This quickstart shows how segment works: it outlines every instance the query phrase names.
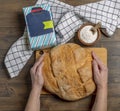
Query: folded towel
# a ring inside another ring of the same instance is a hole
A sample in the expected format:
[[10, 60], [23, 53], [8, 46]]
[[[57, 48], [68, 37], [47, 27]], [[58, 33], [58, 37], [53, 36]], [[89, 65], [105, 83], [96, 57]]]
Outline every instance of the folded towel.
[[[68, 13], [72, 11], [73, 12], [80, 16], [80, 17], [85, 19], [88, 21], [95, 23], [101, 22], [102, 26], [102, 28], [104, 28], [106, 29], [106, 33], [110, 36], [115, 33], [116, 28], [120, 28], [120, 1], [118, 0], [103, 0], [99, 2], [93, 3], [88, 4], [84, 5], [77, 6], [75, 7], [59, 1], [57, 0], [38, 0], [37, 4], [43, 4], [45, 3], [50, 5], [51, 6], [51, 10], [53, 14], [53, 19], [55, 26], [60, 25], [60, 18], [63, 19], [62, 17]], [[23, 34], [22, 38], [18, 39], [18, 41], [13, 44], [9, 50], [5, 58], [5, 61], [4, 61], [7, 68], [10, 76], [11, 78], [17, 76], [24, 66], [27, 61], [28, 61], [31, 56], [33, 52], [25, 47], [29, 45], [26, 42], [25, 44], [26, 38], [25, 34], [24, 36]], [[57, 40], [57, 44], [60, 44], [68, 42], [71, 38], [72, 37], [71, 35], [68, 39], [68, 35], [67, 37], [60, 36], [57, 32], [56, 34]], [[18, 62], [16, 61], [20, 60], [21, 65], [19, 66]], [[25, 56], [28, 55], [25, 59], [24, 55]], [[67, 32], [69, 33], [70, 32], [71, 34], [71, 31]], [[25, 42], [20, 42], [20, 41], [24, 41]], [[19, 48], [18, 46], [19, 43]], [[13, 60], [14, 62], [11, 61]], [[12, 55], [12, 59], [11, 57]], [[16, 47], [18, 48], [15, 48]]]
[[[68, 41], [73, 37], [74, 37], [75, 33], [80, 27], [83, 23], [82, 19], [81, 21], [80, 18], [73, 12], [69, 12], [65, 14], [58, 23], [55, 29], [58, 34], [60, 39], [59, 40], [58, 39], [59, 43], [63, 43], [62, 44], [67, 42]], [[61, 38], [61, 41], [60, 40]]]
[[118, 23], [118, 24], [117, 28], [120, 28], [120, 10], [119, 12]]
[[6, 57], [5, 58], [4, 62], [6, 66], [10, 76], [12, 78], [16, 76], [18, 76], [18, 75], [31, 56], [33, 52], [33, 51], [29, 49], [29, 45], [27, 36], [26, 36], [27, 34], [26, 29], [22, 37], [19, 38], [11, 47], [7, 53]]

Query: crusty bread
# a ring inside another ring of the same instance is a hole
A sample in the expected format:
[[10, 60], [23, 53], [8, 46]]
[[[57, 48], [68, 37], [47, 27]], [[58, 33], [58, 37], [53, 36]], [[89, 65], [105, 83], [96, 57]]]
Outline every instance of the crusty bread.
[[81, 48], [79, 45], [71, 43], [67, 43], [69, 44], [60, 45], [50, 50], [49, 53], [46, 53], [44, 58], [43, 75], [45, 80], [44, 87], [50, 92], [56, 95], [65, 100], [72, 101], [74, 101], [87, 96], [94, 92], [95, 88], [95, 85], [93, 81], [92, 72], [92, 68], [91, 63], [92, 59], [90, 51], [87, 49]]

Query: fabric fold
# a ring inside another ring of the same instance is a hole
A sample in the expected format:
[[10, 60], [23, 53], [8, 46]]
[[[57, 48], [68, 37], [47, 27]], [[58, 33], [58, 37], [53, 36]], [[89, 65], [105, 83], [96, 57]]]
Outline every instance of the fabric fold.
[[83, 23], [83, 22], [75, 13], [71, 11], [72, 12], [67, 12], [60, 20], [57, 25], [55, 29], [59, 36], [59, 37], [64, 39], [65, 41], [65, 39], [68, 40], [69, 38], [69, 40], [74, 37], [75, 33], [76, 31], [77, 33], [77, 31]]
[[11, 47], [7, 53], [7, 54], [4, 61], [6, 67], [11, 78], [18, 76], [22, 69], [25, 65], [29, 59], [32, 55], [33, 52], [30, 48], [29, 50], [29, 45], [27, 36], [27, 32], [25, 31], [22, 37], [19, 38]]

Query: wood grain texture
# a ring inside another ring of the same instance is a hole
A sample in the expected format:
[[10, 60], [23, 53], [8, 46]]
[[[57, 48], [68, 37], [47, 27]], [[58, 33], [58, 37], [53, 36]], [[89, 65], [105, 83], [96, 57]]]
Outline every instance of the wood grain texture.
[[[32, 66], [34, 62], [34, 54], [32, 57], [26, 65], [18, 77], [11, 79], [9, 78], [8, 73], [4, 65], [4, 58], [9, 48], [18, 38], [22, 36], [24, 30], [25, 24], [22, 9], [22, 7], [31, 5], [35, 4], [36, 0], [0, 0], [0, 111], [23, 111], [27, 101], [31, 87], [31, 82], [30, 78], [29, 71]], [[114, 35], [110, 38], [104, 37], [104, 35], [103, 34], [101, 40], [93, 47], [103, 47], [107, 48], [108, 54], [108, 64], [109, 72], [108, 93], [108, 111], [120, 111], [119, 106], [120, 108], [120, 29], [117, 29]], [[55, 96], [49, 95], [42, 95], [41, 98], [41, 111], [90, 111], [94, 98], [94, 94], [90, 96], [79, 101], [73, 102], [67, 102], [60, 99]], [[72, 5], [78, 5], [97, 1], [99, 0], [60, 0], [67, 3], [68, 3]], [[70, 41], [70, 42], [74, 42], [80, 44], [76, 36], [75, 38]]]

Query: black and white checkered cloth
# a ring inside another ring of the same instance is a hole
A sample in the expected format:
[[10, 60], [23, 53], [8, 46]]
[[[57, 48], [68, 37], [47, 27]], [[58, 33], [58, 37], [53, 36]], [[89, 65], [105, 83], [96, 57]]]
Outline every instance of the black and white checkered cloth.
[[74, 38], [75, 33], [80, 27], [83, 23], [83, 21], [73, 12], [69, 12], [65, 14], [60, 20], [57, 25], [55, 29], [59, 36], [57, 40], [61, 42], [63, 44], [70, 40], [73, 36]]
[[4, 61], [10, 76], [12, 78], [18, 75], [24, 66], [31, 56], [33, 52], [32, 50], [29, 50], [29, 46], [28, 39], [26, 35], [27, 35], [26, 31], [25, 31], [22, 37], [19, 38], [11, 47], [7, 53], [6, 58], [5, 56], [5, 61]]
[[118, 24], [117, 28], [120, 28], [120, 10], [119, 12], [118, 23]]
[[[53, 14], [53, 19], [56, 31], [57, 43], [60, 44], [68, 42], [74, 35], [74, 33], [80, 26], [83, 22], [83, 19], [90, 22], [95, 23], [101, 22], [102, 26], [102, 28], [105, 28], [106, 30], [107, 35], [111, 36], [112, 35], [113, 35], [116, 29], [116, 28], [120, 28], [120, 0], [103, 0], [99, 2], [93, 3], [88, 4], [84, 5], [77, 6], [75, 7], [59, 1], [57, 0], [38, 0], [37, 4], [42, 4], [46, 3], [50, 5], [51, 6], [51, 10]], [[9, 50], [5, 58], [5, 64], [8, 70], [9, 74], [11, 78], [19, 75], [20, 72], [24, 66], [31, 56], [33, 52], [33, 51], [28, 48], [26, 48], [30, 45], [26, 42], [27, 38], [26, 34], [27, 32], [25, 31], [24, 35], [13, 44]], [[72, 22], [67, 21], [74, 21], [75, 23], [74, 25]], [[76, 28], [75, 26], [76, 23]], [[73, 30], [72, 28], [73, 26]]]

